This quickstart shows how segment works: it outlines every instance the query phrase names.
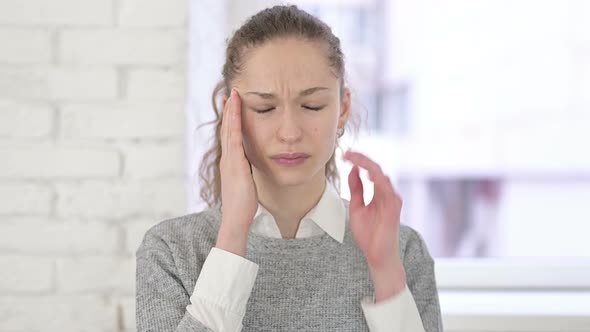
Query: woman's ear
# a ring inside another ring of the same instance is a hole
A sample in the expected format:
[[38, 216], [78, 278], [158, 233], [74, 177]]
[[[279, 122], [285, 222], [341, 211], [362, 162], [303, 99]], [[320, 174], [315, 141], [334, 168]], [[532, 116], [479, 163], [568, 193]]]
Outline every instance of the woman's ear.
[[346, 124], [350, 116], [351, 108], [351, 92], [349, 88], [344, 88], [341, 103], [340, 112], [338, 122], [338, 126], [339, 128], [343, 128]]

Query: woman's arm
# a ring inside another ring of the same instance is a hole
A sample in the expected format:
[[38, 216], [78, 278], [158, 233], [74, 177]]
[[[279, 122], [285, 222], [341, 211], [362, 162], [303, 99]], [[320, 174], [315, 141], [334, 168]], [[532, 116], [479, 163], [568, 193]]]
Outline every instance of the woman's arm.
[[[365, 311], [368, 324], [375, 326], [370, 330], [388, 329], [388, 325], [396, 327], [400, 331], [435, 332], [442, 331], [442, 327], [438, 297], [434, 275], [434, 262], [427, 249], [423, 240], [417, 232], [410, 228], [409, 237], [405, 243], [405, 256], [402, 263], [400, 252], [400, 220], [402, 204], [401, 196], [395, 190], [390, 179], [377, 163], [361, 153], [348, 151], [342, 157], [354, 164], [349, 174], [348, 179], [351, 196], [349, 210], [351, 229], [356, 242], [366, 258], [375, 289], [375, 299], [379, 302], [385, 302], [391, 304]], [[366, 169], [370, 179], [374, 184], [374, 194], [372, 200], [366, 205], [364, 201], [364, 189], [359, 173], [359, 167]], [[407, 284], [415, 302], [423, 325], [423, 329], [416, 318], [416, 309], [404, 291], [404, 284]], [[377, 314], [389, 312], [389, 317], [385, 314]], [[407, 317], [410, 324], [404, 322]]]
[[203, 265], [191, 297], [179, 279], [175, 263], [167, 244], [150, 230], [146, 235], [143, 242], [137, 252], [136, 282], [136, 303], [137, 331], [240, 331], [246, 305], [256, 277], [258, 266], [246, 259], [214, 247]]

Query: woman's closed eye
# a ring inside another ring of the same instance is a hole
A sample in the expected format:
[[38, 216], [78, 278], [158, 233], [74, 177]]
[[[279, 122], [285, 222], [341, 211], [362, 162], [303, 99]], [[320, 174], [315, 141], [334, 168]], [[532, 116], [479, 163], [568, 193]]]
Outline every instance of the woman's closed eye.
[[303, 108], [314, 111], [318, 111], [324, 108], [326, 106], [304, 106], [306, 105], [302, 106]]
[[[303, 108], [308, 110], [315, 111], [319, 111], [325, 107], [326, 106], [318, 106], [302, 105]], [[271, 111], [275, 109], [275, 107], [269, 107], [271, 108], [261, 109], [254, 109], [255, 112], [260, 113], [266, 113]]]
[[257, 113], [266, 113], [271, 111], [275, 108], [273, 107], [265, 109], [255, 109], [253, 110]]

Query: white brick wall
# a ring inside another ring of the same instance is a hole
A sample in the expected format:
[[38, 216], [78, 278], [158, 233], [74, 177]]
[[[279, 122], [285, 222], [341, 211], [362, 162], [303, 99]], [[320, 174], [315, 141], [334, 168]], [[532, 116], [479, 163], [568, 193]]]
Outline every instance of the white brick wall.
[[183, 214], [186, 210], [185, 177], [185, 116], [188, 0], [1, 0], [0, 6], [0, 178], [0, 331], [135, 331], [135, 253], [147, 229], [165, 218]]
[[188, 7], [188, 2], [185, 0], [152, 0], [148, 1], [142, 0], [126, 0], [120, 2], [118, 13], [118, 22], [120, 26], [139, 27], [174, 27], [183, 26], [186, 21], [189, 14]]
[[136, 100], [178, 100], [180, 92], [184, 91], [186, 83], [182, 72], [165, 71], [161, 70], [145, 69], [140, 69], [136, 70], [130, 70], [128, 74], [129, 76], [127, 88], [127, 92], [130, 99]]
[[115, 21], [113, 14], [114, 1], [82, 0], [3, 0], [1, 4], [0, 17], [0, 24], [4, 25], [25, 26], [29, 26], [33, 25], [40, 26], [97, 26], [112, 25]]
[[135, 262], [134, 258], [114, 259], [111, 257], [98, 257], [86, 256], [88, 257], [64, 258], [60, 258], [57, 262], [57, 288], [64, 293], [97, 293], [99, 292], [110, 293], [114, 292], [118, 294], [133, 295], [135, 291]]
[[158, 103], [154, 102], [144, 103], [125, 102], [124, 104], [115, 104], [111, 103], [103, 104], [64, 105], [61, 110], [60, 122], [61, 128], [59, 135], [69, 139], [115, 139], [119, 140], [140, 139], [160, 139], [164, 138], [181, 140], [184, 128], [183, 124], [184, 110], [181, 103]]
[[29, 67], [11, 66], [0, 65], [0, 97], [4, 100], [9, 99], [32, 101], [56, 101], [71, 100], [82, 101], [113, 100], [117, 99], [118, 86], [117, 73], [114, 68], [107, 68], [103, 69], [49, 66], [43, 65], [33, 65]]
[[[119, 308], [118, 300], [110, 297], [91, 294], [71, 295], [21, 294], [17, 295], [7, 295], [0, 297], [0, 310], [2, 314], [1, 331], [76, 331], [108, 332], [123, 331], [118, 323], [121, 316], [125, 315]], [[127, 306], [127, 310], [134, 308]]]
[[12, 28], [4, 28], [0, 30], [0, 45], [3, 45], [0, 54], [0, 62], [14, 64], [24, 64], [47, 63], [51, 60], [51, 32], [37, 28], [36, 29]]
[[34, 257], [20, 256], [4, 254], [0, 258], [0, 280], [3, 280], [0, 284], [0, 292], [7, 293], [46, 293], [51, 291], [52, 287], [52, 276], [54, 268], [51, 259], [40, 257]]
[[[30, 217], [7, 217], [3, 223], [0, 235], [0, 248], [1, 252], [37, 255], [51, 255], [64, 256], [94, 254], [101, 255], [114, 255], [119, 253], [123, 235], [121, 228], [116, 224], [106, 223], [101, 220], [79, 221], [74, 219], [66, 220], [57, 220], [52, 218]], [[65, 236], [69, 234], [73, 236]]]
[[[177, 177], [182, 176], [183, 172], [184, 158], [184, 147], [175, 142], [171, 143], [164, 142], [155, 144], [151, 143], [128, 144], [121, 147], [122, 153], [126, 156], [123, 171], [123, 177], [131, 179], [149, 179], [158, 178]], [[162, 164], [161, 160], [167, 160], [168, 162]]]
[[53, 120], [55, 113], [51, 106], [43, 103], [33, 104], [35, 103], [26, 104], [24, 103], [10, 102], [6, 100], [0, 100], [0, 139], [5, 138], [45, 138], [50, 135], [53, 129]]
[[178, 64], [184, 55], [179, 51], [186, 48], [182, 30], [154, 29], [143, 28], [137, 29], [114, 28], [96, 30], [92, 29], [74, 30], [63, 32], [60, 37], [59, 56], [60, 61], [67, 64], [108, 65], [171, 65]]
[[0, 165], [0, 179], [36, 179], [102, 177], [114, 177], [118, 175], [120, 166], [120, 158], [118, 152], [92, 147], [59, 147], [43, 144], [19, 144], [15, 142], [8, 147], [0, 147], [0, 157], [3, 161]]
[[[0, 188], [0, 214], [3, 220], [8, 216], [18, 216], [22, 215], [31, 216], [43, 216], [50, 215], [53, 209], [54, 193], [54, 189], [48, 184], [42, 182], [28, 181], [1, 181]], [[1, 228], [3, 223], [0, 226]]]

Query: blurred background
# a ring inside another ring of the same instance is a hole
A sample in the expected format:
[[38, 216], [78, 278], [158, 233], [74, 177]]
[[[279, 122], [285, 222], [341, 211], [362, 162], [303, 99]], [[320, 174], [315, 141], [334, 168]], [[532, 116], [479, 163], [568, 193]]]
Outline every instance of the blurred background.
[[[359, 135], [345, 134], [342, 145], [364, 152], [380, 163], [404, 198], [402, 221], [420, 231], [435, 259], [445, 331], [499, 332], [518, 331], [590, 331], [590, 58], [590, 0], [291, 0], [329, 24], [342, 41], [347, 63], [347, 81], [353, 92], [353, 110], [364, 118]], [[164, 219], [204, 209], [198, 194], [198, 164], [212, 134], [211, 126], [197, 131], [196, 126], [212, 119], [211, 93], [221, 74], [226, 39], [249, 15], [281, 1], [202, 0], [0, 0], [0, 331], [135, 331], [135, 252], [146, 230]], [[341, 178], [345, 180], [350, 166], [340, 164]], [[342, 181], [342, 197], [349, 198], [347, 183]]]

